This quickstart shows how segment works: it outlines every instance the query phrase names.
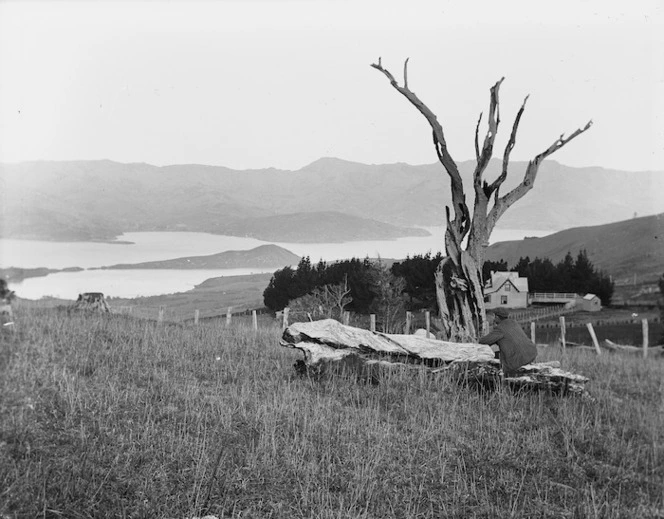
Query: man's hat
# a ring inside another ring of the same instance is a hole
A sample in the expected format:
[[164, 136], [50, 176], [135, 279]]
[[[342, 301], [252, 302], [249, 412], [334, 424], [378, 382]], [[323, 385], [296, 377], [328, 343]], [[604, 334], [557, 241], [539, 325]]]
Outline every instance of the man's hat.
[[509, 313], [507, 309], [503, 308], [498, 308], [491, 311], [495, 315], [501, 318], [505, 319], [509, 317]]

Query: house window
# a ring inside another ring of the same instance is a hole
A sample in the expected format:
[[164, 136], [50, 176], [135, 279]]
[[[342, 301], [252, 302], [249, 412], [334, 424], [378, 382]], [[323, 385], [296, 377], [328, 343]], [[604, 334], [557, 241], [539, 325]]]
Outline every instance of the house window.
[[484, 298], [484, 302], [487, 303], [491, 303], [491, 295], [485, 295]]
[[508, 297], [506, 296], [501, 296], [501, 303], [502, 305], [506, 305], [508, 302]]
[[506, 283], [504, 287], [504, 291], [509, 292], [511, 291], [511, 285], [508, 281], [508, 283]]

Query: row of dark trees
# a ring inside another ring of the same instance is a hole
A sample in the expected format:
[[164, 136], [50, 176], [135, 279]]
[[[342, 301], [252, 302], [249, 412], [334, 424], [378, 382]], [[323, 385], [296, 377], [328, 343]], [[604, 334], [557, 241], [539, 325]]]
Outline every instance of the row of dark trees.
[[[312, 292], [316, 288], [347, 283], [352, 301], [346, 306], [347, 310], [365, 314], [374, 311], [378, 300], [385, 304], [385, 285], [402, 286], [402, 296], [405, 309], [413, 311], [426, 308], [438, 311], [435, 280], [435, 273], [443, 257], [440, 252], [435, 255], [430, 253], [408, 257], [402, 261], [393, 263], [389, 270], [383, 262], [355, 258], [329, 264], [323, 261], [313, 265], [309, 257], [302, 258], [296, 269], [286, 267], [275, 272], [264, 294], [264, 305], [272, 311], [278, 311], [288, 306], [290, 302]], [[531, 261], [529, 257], [521, 258], [511, 270], [519, 272], [519, 276], [528, 278], [530, 292], [571, 292], [583, 294], [590, 293], [596, 294], [605, 306], [609, 305], [615, 287], [609, 276], [596, 269], [588, 258], [586, 250], [581, 250], [575, 258], [568, 252], [564, 259], [555, 265], [551, 260], [536, 258]], [[482, 270], [483, 282], [489, 281], [491, 271], [508, 271], [507, 261], [485, 261]]]
[[384, 262], [371, 260], [367, 258], [363, 260], [355, 258], [328, 264], [322, 260], [316, 265], [312, 264], [309, 257], [302, 258], [296, 269], [286, 267], [275, 272], [264, 294], [264, 305], [273, 311], [281, 310], [291, 302], [319, 288], [347, 283], [352, 301], [346, 306], [347, 310], [365, 314], [374, 311], [378, 299], [383, 303], [393, 287], [399, 287], [399, 296], [407, 309], [436, 308], [436, 295], [434, 279], [435, 270], [442, 259], [440, 252], [434, 256], [428, 253], [424, 255], [418, 255], [397, 263], [388, 268]]
[[264, 305], [275, 312], [289, 306], [298, 319], [329, 317], [340, 318], [343, 311], [352, 311], [363, 314], [376, 314], [378, 329], [388, 333], [395, 333], [399, 328], [399, 323], [407, 307], [406, 285], [403, 278], [395, 275], [385, 262], [366, 259], [362, 260], [355, 258], [330, 264], [321, 261], [313, 266], [309, 257], [303, 257], [295, 270], [289, 267], [276, 271], [264, 293]]
[[355, 258], [330, 264], [321, 260], [317, 265], [312, 264], [309, 257], [303, 257], [296, 268], [286, 267], [275, 272], [268, 286], [263, 293], [265, 306], [273, 311], [279, 311], [286, 307], [290, 302], [326, 285], [336, 285], [347, 282], [351, 291], [352, 302], [347, 306], [347, 310], [352, 310], [358, 313], [368, 313], [371, 304], [376, 294], [374, 279], [376, 275], [376, 265], [368, 259], [362, 260]]
[[[510, 270], [518, 272], [520, 276], [528, 278], [530, 292], [569, 292], [582, 294], [591, 293], [597, 295], [605, 306], [609, 306], [614, 290], [614, 284], [610, 277], [601, 271], [597, 270], [589, 259], [585, 250], [581, 250], [575, 259], [569, 251], [563, 259], [555, 265], [551, 260], [536, 258], [531, 261], [529, 257], [521, 258]], [[506, 262], [502, 261], [496, 262], [485, 262], [483, 269], [485, 276], [490, 274], [490, 270], [506, 270]]]

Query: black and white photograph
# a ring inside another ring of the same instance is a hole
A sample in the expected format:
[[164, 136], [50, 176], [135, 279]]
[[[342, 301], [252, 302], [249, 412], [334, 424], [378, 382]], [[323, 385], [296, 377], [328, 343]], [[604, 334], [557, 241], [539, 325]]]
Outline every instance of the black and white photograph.
[[664, 518], [664, 3], [657, 0], [503, 0], [0, 0], [0, 519], [44, 518], [287, 519], [589, 518]]

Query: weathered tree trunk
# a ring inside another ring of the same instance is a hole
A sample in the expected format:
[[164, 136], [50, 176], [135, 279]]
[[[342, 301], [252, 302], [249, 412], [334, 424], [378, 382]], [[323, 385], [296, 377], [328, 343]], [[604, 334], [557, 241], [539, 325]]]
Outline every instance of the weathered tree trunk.
[[106, 301], [103, 293], [98, 293], [93, 292], [89, 293], [79, 294], [78, 298], [74, 305], [74, 309], [79, 310], [93, 311], [97, 312], [108, 313], [110, 312], [110, 307]]
[[484, 305], [481, 270], [491, 234], [498, 220], [509, 207], [532, 189], [540, 164], [547, 157], [590, 128], [592, 121], [588, 122], [584, 128], [578, 129], [567, 138], [562, 135], [552, 145], [529, 162], [522, 182], [504, 196], [500, 197], [500, 188], [507, 176], [510, 154], [515, 144], [518, 128], [528, 96], [524, 101], [514, 121], [511, 134], [503, 154], [502, 172], [490, 185], [482, 178], [492, 156], [494, 143], [500, 121], [499, 110], [499, 89], [504, 77], [491, 88], [487, 131], [481, 149], [479, 142], [479, 129], [482, 118], [482, 113], [478, 120], [475, 133], [476, 166], [473, 177], [473, 187], [475, 198], [472, 218], [466, 202], [463, 183], [456, 163], [448, 150], [442, 126], [433, 112], [408, 88], [407, 59], [404, 65], [404, 81], [401, 87], [392, 74], [383, 67], [380, 57], [378, 63], [370, 65], [385, 75], [395, 89], [405, 97], [426, 119], [432, 128], [434, 147], [439, 160], [450, 178], [452, 199], [453, 218], [450, 208], [446, 207], [445, 259], [441, 264], [436, 274], [437, 299], [447, 338], [452, 341], [462, 341], [476, 340], [480, 334], [486, 332], [486, 317]]
[[[334, 374], [349, 374], [366, 381], [379, 382], [381, 377], [381, 369], [399, 367], [419, 367], [434, 373], [448, 373], [469, 384], [492, 387], [499, 383], [501, 370], [500, 363], [489, 346], [480, 344], [447, 342], [414, 335], [383, 334], [343, 325], [332, 319], [293, 324], [285, 330], [280, 345], [297, 349], [304, 353], [304, 360], [295, 364], [298, 370], [309, 375]], [[522, 367], [515, 376], [503, 379], [512, 387], [567, 393], [585, 393], [584, 386], [588, 378], [561, 370], [558, 363], [534, 363]]]
[[485, 332], [486, 318], [483, 301], [483, 293], [481, 281], [481, 273], [475, 260], [462, 250], [457, 264], [449, 255], [441, 261], [435, 275], [436, 293], [439, 306], [444, 336], [453, 342], [472, 342]]

